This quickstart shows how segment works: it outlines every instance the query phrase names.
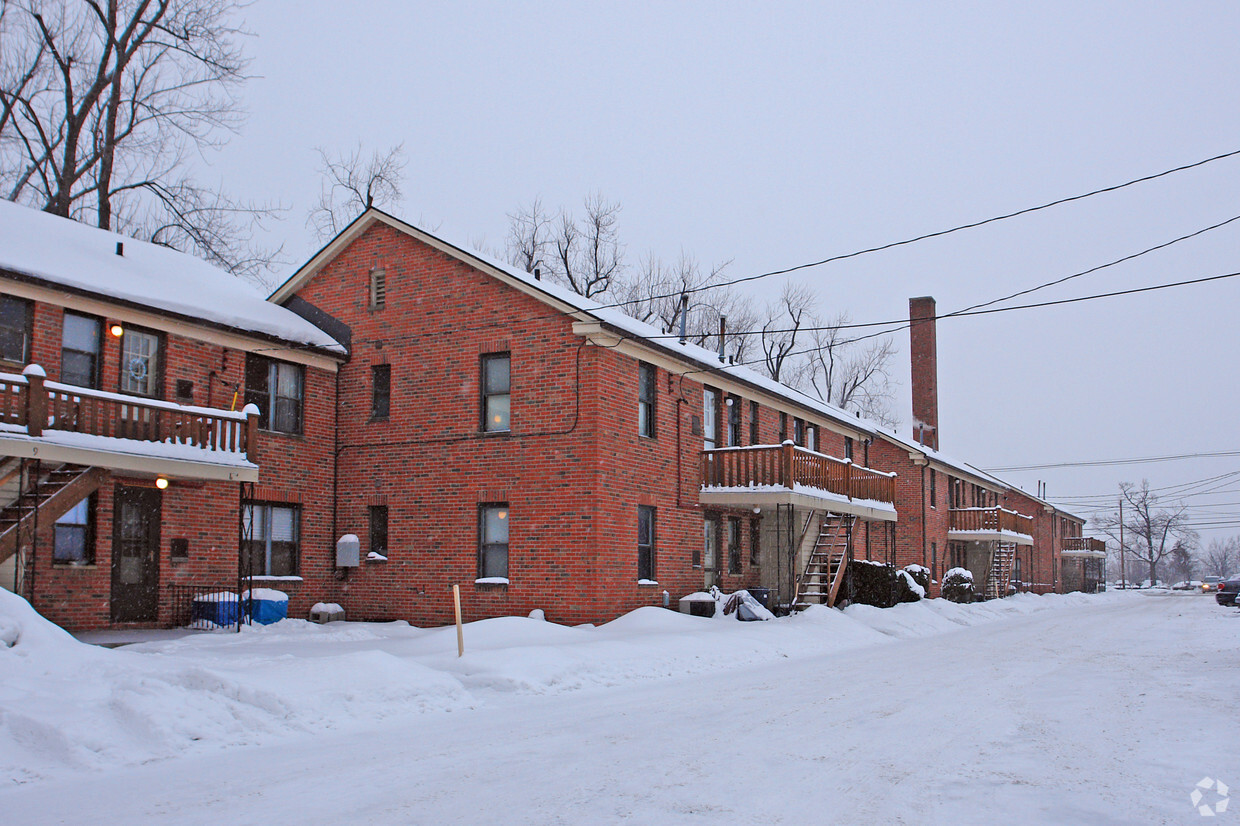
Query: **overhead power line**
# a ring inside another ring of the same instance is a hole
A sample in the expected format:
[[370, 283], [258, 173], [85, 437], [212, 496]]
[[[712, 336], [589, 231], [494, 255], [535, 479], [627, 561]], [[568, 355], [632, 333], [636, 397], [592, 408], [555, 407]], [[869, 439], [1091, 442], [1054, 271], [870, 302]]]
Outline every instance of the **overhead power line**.
[[1221, 451], [1119, 459], [1052, 463], [1031, 465], [982, 468], [987, 472], [1002, 472], [1023, 471], [1072, 467], [1116, 466], [1202, 458], [1231, 457], [1240, 456], [1240, 450]]
[[827, 257], [819, 260], [724, 281], [715, 284], [681, 289], [664, 295], [648, 296], [641, 299], [619, 302], [602, 306], [619, 308], [644, 301], [673, 297], [683, 294], [690, 294], [791, 273], [944, 236], [1021, 216], [1154, 180], [1239, 155], [1240, 149], [1239, 149], [1117, 184], [1054, 200], [1041, 204], [901, 240]]

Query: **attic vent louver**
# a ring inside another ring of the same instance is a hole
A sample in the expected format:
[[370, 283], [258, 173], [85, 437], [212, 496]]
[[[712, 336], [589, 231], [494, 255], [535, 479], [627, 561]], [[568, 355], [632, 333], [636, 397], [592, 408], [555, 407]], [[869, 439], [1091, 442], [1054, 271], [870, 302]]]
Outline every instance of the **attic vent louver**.
[[384, 269], [380, 268], [373, 268], [370, 272], [369, 297], [369, 305], [371, 309], [380, 309], [384, 307], [386, 302], [386, 273]]

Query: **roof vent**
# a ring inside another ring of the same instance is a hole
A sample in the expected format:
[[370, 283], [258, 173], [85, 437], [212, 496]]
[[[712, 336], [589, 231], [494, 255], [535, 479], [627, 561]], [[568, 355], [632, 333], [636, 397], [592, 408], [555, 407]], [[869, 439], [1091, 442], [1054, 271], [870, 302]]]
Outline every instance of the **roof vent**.
[[115, 255], [123, 257], [124, 253], [124, 247], [123, 242], [117, 241], [116, 246]]

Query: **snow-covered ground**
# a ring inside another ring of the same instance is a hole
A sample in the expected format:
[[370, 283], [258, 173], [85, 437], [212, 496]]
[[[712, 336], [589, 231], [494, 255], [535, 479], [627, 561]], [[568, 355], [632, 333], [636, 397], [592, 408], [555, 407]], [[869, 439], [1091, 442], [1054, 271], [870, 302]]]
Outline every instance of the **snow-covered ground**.
[[597, 628], [569, 628], [520, 617], [468, 624], [465, 657], [457, 659], [455, 630], [344, 623], [321, 627], [293, 620], [236, 634], [206, 634], [110, 650], [85, 646], [47, 624], [9, 593], [0, 592], [0, 783], [0, 823], [505, 823], [718, 822], [722, 818], [758, 823], [1123, 823], [1198, 822], [1189, 794], [1204, 776], [1240, 785], [1240, 747], [1233, 723], [1240, 693], [1240, 613], [1195, 593], [1122, 592], [1093, 596], [1024, 596], [968, 607], [932, 600], [883, 610], [860, 606], [758, 623], [697, 619], [651, 607]]

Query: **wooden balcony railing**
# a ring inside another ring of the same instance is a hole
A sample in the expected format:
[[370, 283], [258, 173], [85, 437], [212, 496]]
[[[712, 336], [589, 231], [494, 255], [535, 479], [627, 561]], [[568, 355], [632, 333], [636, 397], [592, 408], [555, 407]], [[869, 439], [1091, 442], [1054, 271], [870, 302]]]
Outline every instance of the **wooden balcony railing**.
[[41, 437], [48, 431], [60, 431], [157, 443], [191, 445], [204, 450], [246, 455], [256, 442], [258, 414], [254, 408], [241, 412], [181, 405], [47, 381], [41, 368], [31, 364], [22, 375], [0, 373], [0, 424], [24, 426], [31, 437]]
[[877, 471], [787, 443], [782, 445], [766, 445], [708, 450], [701, 453], [701, 483], [704, 488], [750, 488], [762, 486], [773, 486], [791, 489], [796, 484], [820, 489], [851, 499], [873, 500], [895, 505], [895, 475]]
[[983, 508], [950, 509], [950, 530], [966, 532], [1006, 532], [1032, 536], [1033, 526], [1033, 518], [1005, 508], [997, 507]]
[[1106, 544], [1104, 540], [1090, 537], [1065, 537], [1062, 541], [1062, 550], [1065, 552], [1081, 552], [1106, 553]]

